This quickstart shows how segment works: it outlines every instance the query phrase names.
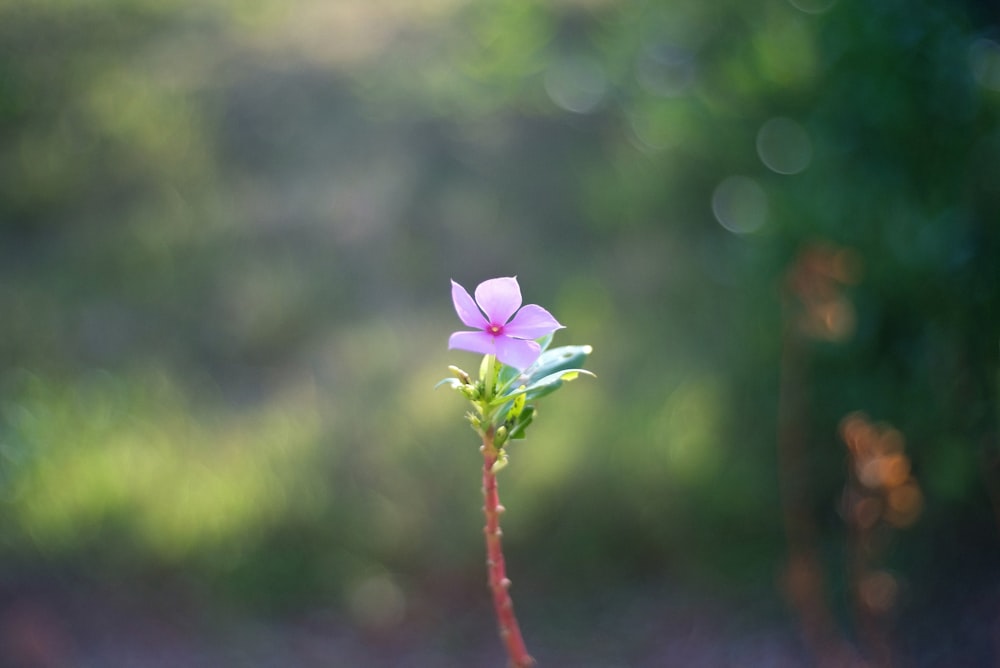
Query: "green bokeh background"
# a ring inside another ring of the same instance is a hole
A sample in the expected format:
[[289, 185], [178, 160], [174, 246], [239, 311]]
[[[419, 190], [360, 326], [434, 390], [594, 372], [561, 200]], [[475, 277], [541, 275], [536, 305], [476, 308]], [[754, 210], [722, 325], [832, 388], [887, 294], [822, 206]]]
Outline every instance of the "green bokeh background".
[[[444, 349], [458, 322], [450, 304], [449, 278], [469, 288], [492, 276], [517, 275], [527, 302], [543, 304], [566, 326], [556, 344], [592, 344], [595, 380], [580, 380], [542, 402], [540, 417], [500, 478], [509, 565], [529, 646], [549, 665], [699, 665], [654, 639], [702, 634], [704, 644], [734, 648], [703, 665], [752, 665], [746, 638], [766, 631], [785, 644], [761, 656], [804, 657], [778, 582], [788, 554], [778, 474], [781, 396], [797, 396], [806, 501], [828, 576], [831, 609], [850, 639], [845, 523], [837, 511], [849, 468], [837, 423], [855, 409], [900, 429], [925, 501], [916, 524], [893, 532], [877, 559], [902, 582], [893, 637], [914, 665], [989, 665], [998, 614], [997, 442], [1000, 300], [1000, 18], [990, 3], [898, 0], [428, 1], [42, 0], [0, 3], [0, 599], [0, 648], [15, 665], [115, 665], [115, 632], [98, 642], [80, 619], [126, 608], [178, 630], [174, 644], [215, 665], [273, 665], [260, 657], [277, 651], [276, 665], [502, 665], [484, 584], [477, 444], [458, 394], [431, 389], [450, 364], [476, 369], [475, 355]], [[791, 268], [817, 247], [846, 251], [854, 278], [837, 286], [833, 329], [804, 335], [783, 306]], [[54, 639], [42, 644], [64, 663], [27, 663], [24, 601]], [[314, 663], [284, 646], [305, 618], [331, 640]], [[781, 379], [792, 347], [800, 380]]]

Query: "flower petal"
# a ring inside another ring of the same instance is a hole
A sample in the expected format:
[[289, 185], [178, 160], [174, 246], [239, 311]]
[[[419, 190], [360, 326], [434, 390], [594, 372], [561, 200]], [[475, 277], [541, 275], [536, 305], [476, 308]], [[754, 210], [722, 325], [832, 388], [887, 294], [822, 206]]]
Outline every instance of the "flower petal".
[[545, 309], [535, 304], [529, 304], [521, 308], [514, 317], [504, 328], [504, 333], [509, 336], [526, 339], [535, 339], [546, 335], [564, 327]]
[[478, 285], [475, 291], [475, 300], [486, 316], [490, 324], [505, 324], [521, 305], [522, 298], [519, 286], [515, 277], [504, 277], [486, 280]]
[[533, 341], [511, 338], [507, 336], [497, 336], [495, 340], [495, 353], [498, 360], [504, 364], [514, 367], [520, 370], [530, 367], [539, 356], [541, 352], [539, 344]]
[[497, 347], [494, 342], [496, 338], [503, 338], [501, 337], [495, 337], [482, 331], [472, 332], [464, 331], [460, 331], [452, 334], [449, 339], [448, 348], [464, 350], [484, 354], [497, 354]]
[[490, 324], [483, 316], [467, 290], [452, 279], [452, 297], [455, 309], [461, 321], [467, 326], [479, 329], [483, 329]]

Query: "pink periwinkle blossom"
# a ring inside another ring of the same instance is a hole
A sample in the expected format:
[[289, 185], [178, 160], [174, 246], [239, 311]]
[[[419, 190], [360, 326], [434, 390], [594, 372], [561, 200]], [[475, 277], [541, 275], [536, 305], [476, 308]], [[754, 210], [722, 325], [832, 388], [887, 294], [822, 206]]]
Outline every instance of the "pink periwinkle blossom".
[[449, 348], [494, 355], [501, 363], [523, 370], [535, 362], [541, 352], [539, 344], [533, 340], [547, 335], [563, 327], [546, 309], [534, 304], [522, 305], [522, 297], [516, 277], [502, 277], [487, 280], [479, 284], [475, 290], [475, 301], [461, 285], [452, 280], [452, 297], [457, 314], [462, 322], [477, 331], [461, 331], [453, 333], [449, 339]]

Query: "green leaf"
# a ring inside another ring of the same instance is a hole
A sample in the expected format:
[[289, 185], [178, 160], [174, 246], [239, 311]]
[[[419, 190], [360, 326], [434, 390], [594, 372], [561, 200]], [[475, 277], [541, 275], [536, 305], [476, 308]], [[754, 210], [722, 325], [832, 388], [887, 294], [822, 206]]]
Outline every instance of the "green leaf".
[[457, 378], [451, 377], [443, 379], [434, 385], [434, 389], [446, 384], [450, 385], [452, 389], [459, 389], [463, 384]]
[[588, 345], [580, 346], [564, 346], [545, 351], [527, 371], [529, 377], [527, 383], [529, 385], [558, 371], [581, 367], [587, 357], [592, 351], [592, 347]]
[[564, 381], [570, 381], [582, 374], [594, 377], [594, 374], [584, 369], [566, 369], [552, 373], [530, 383], [519, 387], [500, 398], [500, 401], [506, 402], [521, 394], [525, 394], [529, 401], [551, 393], [560, 387]]
[[505, 365], [502, 365], [498, 379], [498, 387], [502, 389], [510, 385], [520, 374], [520, 372], [517, 368]]
[[[511, 387], [516, 384], [523, 389], [529, 389], [537, 382], [561, 371], [575, 370], [593, 376], [590, 372], [578, 367], [592, 351], [592, 347], [588, 345], [564, 346], [543, 352], [532, 366], [525, 370], [524, 374], [519, 375], [517, 369], [501, 365], [495, 399], [491, 405], [500, 405], [503, 400], [525, 393], [517, 390], [511, 392]], [[551, 340], [551, 336], [539, 338], [540, 345], [547, 345]], [[559, 384], [543, 393], [547, 394], [557, 388]], [[541, 394], [528, 394], [529, 400]]]
[[516, 422], [509, 431], [508, 439], [521, 439], [525, 438], [525, 430], [530, 425], [534, 418], [535, 412], [534, 406], [526, 406]]

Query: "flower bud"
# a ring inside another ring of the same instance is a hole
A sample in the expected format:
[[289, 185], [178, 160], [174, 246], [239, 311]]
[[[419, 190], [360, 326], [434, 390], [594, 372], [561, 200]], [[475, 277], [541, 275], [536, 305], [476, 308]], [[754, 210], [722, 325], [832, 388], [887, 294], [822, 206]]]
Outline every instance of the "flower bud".
[[491, 467], [490, 472], [493, 474], [495, 474], [507, 466], [508, 462], [508, 457], [506, 453], [502, 450], [501, 450], [496, 460]]
[[451, 365], [447, 367], [459, 381], [460, 380], [464, 385], [472, 385], [472, 380], [468, 373], [456, 366]]

